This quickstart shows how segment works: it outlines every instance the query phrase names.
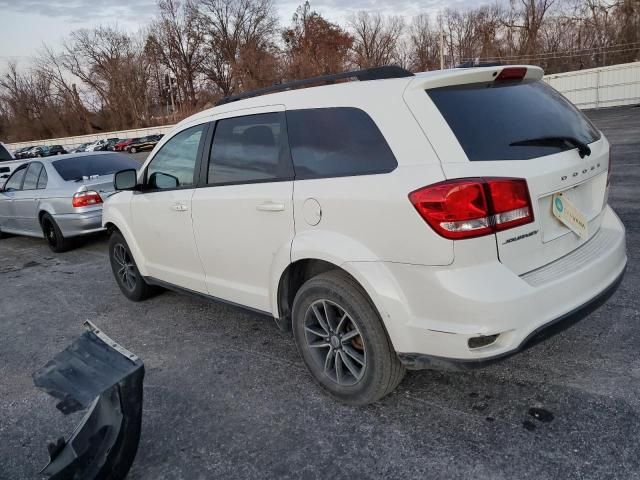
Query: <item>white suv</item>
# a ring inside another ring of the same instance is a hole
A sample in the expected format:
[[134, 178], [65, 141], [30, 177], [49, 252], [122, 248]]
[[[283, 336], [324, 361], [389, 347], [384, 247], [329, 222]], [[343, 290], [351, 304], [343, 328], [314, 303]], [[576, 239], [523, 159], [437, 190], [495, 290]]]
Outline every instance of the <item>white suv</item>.
[[[394, 66], [286, 84], [224, 100], [220, 105], [184, 120], [157, 145], [141, 169], [118, 172], [115, 187], [122, 191], [105, 202], [102, 222], [112, 233], [109, 249], [113, 273], [124, 295], [135, 301], [148, 297], [158, 286], [191, 292], [268, 314], [284, 329], [291, 326], [300, 354], [317, 382], [336, 399], [356, 405], [377, 400], [397, 387], [406, 368], [473, 367], [520, 350], [540, 330], [569, 316], [582, 315], [616, 288], [627, 261], [624, 227], [608, 204], [609, 142], [589, 121], [560, 94], [542, 82], [542, 69], [530, 65], [447, 70], [413, 75]], [[293, 90], [287, 88], [356, 76], [360, 81]]]

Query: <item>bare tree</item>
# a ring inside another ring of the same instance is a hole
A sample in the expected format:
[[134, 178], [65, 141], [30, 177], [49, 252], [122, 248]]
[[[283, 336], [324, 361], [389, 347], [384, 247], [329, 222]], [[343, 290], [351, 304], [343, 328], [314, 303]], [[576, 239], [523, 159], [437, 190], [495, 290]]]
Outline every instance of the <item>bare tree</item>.
[[203, 67], [206, 58], [205, 45], [205, 34], [201, 27], [200, 17], [195, 3], [189, 0], [182, 4], [175, 0], [158, 0], [159, 12], [158, 19], [151, 25], [151, 33], [148, 40], [148, 51], [159, 58], [161, 63], [168, 69], [177, 81], [179, 92], [179, 99], [191, 108], [195, 107], [197, 100], [197, 89], [196, 85], [198, 76]]
[[308, 1], [297, 9], [293, 17], [291, 27], [282, 32], [285, 45], [286, 76], [293, 79], [310, 77], [343, 71], [346, 67], [349, 51], [353, 43], [353, 37], [339, 26], [328, 21], [316, 12], [312, 11]]
[[372, 14], [365, 11], [359, 11], [348, 20], [353, 33], [354, 39], [352, 62], [360, 68], [367, 68], [392, 64], [397, 58], [397, 44], [404, 30], [404, 20], [400, 17], [392, 16], [386, 17], [377, 13]]
[[278, 63], [275, 39], [279, 27], [272, 0], [200, 0], [199, 5], [200, 21], [201, 27], [206, 36], [206, 61], [202, 66], [202, 70], [210, 81], [226, 96], [240, 90], [273, 83], [278, 77]]

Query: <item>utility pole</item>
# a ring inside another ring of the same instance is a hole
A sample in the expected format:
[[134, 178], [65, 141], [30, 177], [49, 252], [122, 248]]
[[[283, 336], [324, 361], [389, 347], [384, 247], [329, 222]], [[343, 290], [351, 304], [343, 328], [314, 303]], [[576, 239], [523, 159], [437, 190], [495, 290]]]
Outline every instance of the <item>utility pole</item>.
[[440, 36], [440, 69], [443, 70], [444, 68], [444, 45], [445, 41], [444, 40], [444, 31], [441, 25]]

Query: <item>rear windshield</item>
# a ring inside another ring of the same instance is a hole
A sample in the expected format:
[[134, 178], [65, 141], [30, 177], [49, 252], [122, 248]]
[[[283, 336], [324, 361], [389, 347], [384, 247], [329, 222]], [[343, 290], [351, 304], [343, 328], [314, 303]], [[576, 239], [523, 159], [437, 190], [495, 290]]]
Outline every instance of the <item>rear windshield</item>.
[[74, 180], [80, 180], [86, 177], [106, 175], [113, 174], [120, 170], [135, 168], [136, 170], [141, 164], [127, 156], [115, 153], [113, 154], [82, 156], [72, 157], [54, 161], [53, 160], [52, 164], [58, 173], [65, 181]]
[[509, 160], [525, 160], [557, 153], [564, 150], [575, 148], [570, 142], [552, 141], [560, 137], [570, 137], [587, 144], [599, 139], [600, 134], [584, 115], [558, 92], [541, 81], [500, 85], [495, 83], [470, 84], [432, 89], [426, 91], [442, 114], [468, 157], [472, 161]]

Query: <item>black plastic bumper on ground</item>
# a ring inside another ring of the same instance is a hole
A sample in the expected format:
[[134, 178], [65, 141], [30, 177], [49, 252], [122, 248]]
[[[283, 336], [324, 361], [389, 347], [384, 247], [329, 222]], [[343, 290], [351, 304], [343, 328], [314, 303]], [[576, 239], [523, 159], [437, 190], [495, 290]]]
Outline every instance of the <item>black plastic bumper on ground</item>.
[[55, 406], [65, 415], [90, 407], [81, 422], [67, 441], [62, 438], [48, 446], [51, 461], [41, 472], [55, 480], [70, 479], [95, 480], [102, 479], [117, 480], [124, 479], [130, 468], [136, 455], [141, 429], [144, 364], [139, 358], [116, 343], [89, 322], [85, 322], [88, 330], [33, 375], [35, 385], [61, 401]]
[[494, 356], [477, 359], [457, 359], [414, 353], [399, 353], [398, 356], [400, 360], [407, 369], [414, 370], [428, 369], [452, 371], [462, 371], [480, 368], [487, 366], [524, 350], [548, 338], [561, 332], [583, 319], [606, 302], [617, 289], [622, 281], [626, 270], [626, 267], [613, 283], [593, 299], [574, 310], [536, 329], [521, 342], [519, 346], [511, 350]]

